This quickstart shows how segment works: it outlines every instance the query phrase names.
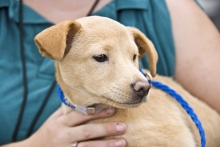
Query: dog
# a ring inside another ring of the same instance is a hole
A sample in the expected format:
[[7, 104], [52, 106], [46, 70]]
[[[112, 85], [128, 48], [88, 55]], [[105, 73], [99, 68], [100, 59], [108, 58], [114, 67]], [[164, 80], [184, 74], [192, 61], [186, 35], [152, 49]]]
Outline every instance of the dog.
[[[143, 72], [150, 72], [154, 79], [170, 86], [183, 96], [186, 101], [190, 104], [198, 116], [205, 130], [207, 142], [207, 147], [220, 147], [220, 115], [203, 102], [193, 96], [185, 90], [176, 82], [172, 78], [161, 76], [156, 74], [156, 65], [158, 56], [153, 44], [145, 35], [136, 28], [128, 27], [108, 18], [96, 16], [91, 16], [69, 21], [65, 21], [44, 30], [35, 37], [35, 41], [41, 54], [46, 57], [55, 60], [56, 78], [68, 101], [72, 104], [86, 108], [92, 108], [87, 111], [93, 114], [96, 107], [115, 107], [117, 110], [115, 115], [109, 118], [94, 120], [87, 123], [95, 123], [117, 121], [125, 122], [127, 126], [127, 130], [125, 134], [120, 136], [126, 139], [128, 147], [147, 147], [201, 147], [199, 132], [194, 123], [189, 116], [177, 101], [164, 92], [151, 86], [147, 79], [139, 70], [139, 59], [146, 53], [148, 58], [150, 69]], [[63, 105], [63, 113], [66, 114], [74, 109]]]

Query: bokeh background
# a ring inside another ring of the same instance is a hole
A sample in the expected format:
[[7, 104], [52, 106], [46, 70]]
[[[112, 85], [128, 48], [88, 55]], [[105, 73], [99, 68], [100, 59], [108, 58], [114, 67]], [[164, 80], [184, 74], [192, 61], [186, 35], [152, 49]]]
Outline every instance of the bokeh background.
[[204, 9], [204, 10], [206, 13], [210, 18], [216, 26], [220, 32], [220, 0], [198, 0], [201, 5]]

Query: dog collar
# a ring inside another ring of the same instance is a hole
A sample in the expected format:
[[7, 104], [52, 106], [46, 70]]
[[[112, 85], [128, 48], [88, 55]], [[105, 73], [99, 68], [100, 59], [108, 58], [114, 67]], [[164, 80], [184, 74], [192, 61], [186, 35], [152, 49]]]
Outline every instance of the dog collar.
[[58, 94], [60, 98], [61, 101], [67, 106], [71, 108], [72, 108], [78, 112], [88, 115], [93, 115], [98, 113], [104, 109], [104, 107], [102, 106], [98, 106], [100, 105], [96, 106], [92, 107], [92, 106], [85, 107], [74, 104], [73, 104], [70, 102], [68, 97], [64, 95], [64, 94], [61, 88], [60, 89], [60, 85], [58, 85]]

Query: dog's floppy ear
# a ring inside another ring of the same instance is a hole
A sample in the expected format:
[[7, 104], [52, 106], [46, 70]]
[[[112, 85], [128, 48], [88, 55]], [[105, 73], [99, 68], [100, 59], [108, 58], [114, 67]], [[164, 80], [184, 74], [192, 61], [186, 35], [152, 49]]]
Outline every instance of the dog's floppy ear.
[[134, 37], [134, 40], [137, 46], [138, 46], [140, 57], [141, 58], [143, 57], [144, 53], [146, 53], [148, 57], [148, 59], [150, 66], [150, 72], [153, 77], [156, 76], [156, 66], [158, 58], [158, 55], [154, 46], [152, 42], [146, 37], [145, 36], [142, 32], [135, 28], [129, 27], [128, 28], [132, 33]]
[[80, 30], [81, 26], [77, 21], [65, 21], [58, 24], [44, 30], [37, 35], [34, 40], [39, 50], [42, 55], [52, 59], [55, 60], [59, 60], [63, 59], [65, 55], [69, 52], [74, 35]]

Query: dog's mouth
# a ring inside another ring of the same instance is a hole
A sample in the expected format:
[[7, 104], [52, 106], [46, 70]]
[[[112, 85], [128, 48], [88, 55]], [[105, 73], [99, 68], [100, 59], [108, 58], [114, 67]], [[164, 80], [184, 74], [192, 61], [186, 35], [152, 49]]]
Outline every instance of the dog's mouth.
[[133, 105], [138, 104], [142, 102], [143, 98], [139, 99], [135, 101], [132, 101], [125, 102], [123, 103], [119, 102], [117, 103], [128, 105]]
[[120, 108], [125, 108], [136, 107], [140, 105], [141, 103], [146, 102], [147, 98], [147, 96], [140, 98], [136, 100], [130, 101], [125, 101], [121, 102], [123, 101], [118, 101], [108, 98], [104, 97], [106, 98], [104, 98], [106, 102], [104, 103], [106, 104], [113, 107]]

